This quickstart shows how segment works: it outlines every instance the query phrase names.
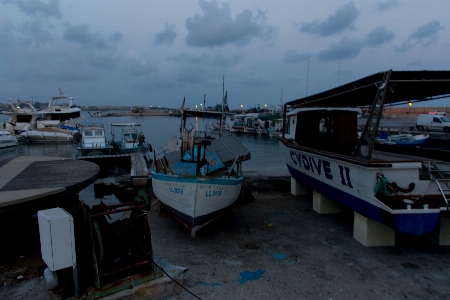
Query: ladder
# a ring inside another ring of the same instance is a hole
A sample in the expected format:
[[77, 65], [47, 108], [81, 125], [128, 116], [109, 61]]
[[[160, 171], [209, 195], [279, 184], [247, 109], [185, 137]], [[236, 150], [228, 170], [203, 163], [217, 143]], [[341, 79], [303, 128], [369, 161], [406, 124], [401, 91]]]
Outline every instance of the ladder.
[[[436, 184], [442, 196], [446, 203], [447, 209], [448, 212], [449, 210], [449, 201], [445, 195], [445, 192], [449, 192], [450, 190], [450, 184], [448, 180], [445, 175], [450, 173], [450, 171], [448, 170], [440, 170], [435, 163], [436, 162], [430, 161], [424, 161], [423, 164], [424, 167], [427, 171], [430, 176], [431, 180], [433, 180]], [[445, 186], [444, 189], [441, 185], [442, 182]]]

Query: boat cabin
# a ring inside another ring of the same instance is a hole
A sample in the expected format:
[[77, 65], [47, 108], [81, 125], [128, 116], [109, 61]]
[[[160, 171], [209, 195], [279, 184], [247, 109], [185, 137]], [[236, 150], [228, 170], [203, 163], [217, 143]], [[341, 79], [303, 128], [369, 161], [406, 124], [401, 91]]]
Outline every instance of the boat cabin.
[[357, 129], [357, 114], [361, 113], [360, 108], [299, 108], [287, 113], [285, 138], [294, 139], [297, 144], [301, 146], [338, 153], [346, 155], [350, 155], [353, 153], [358, 140]]
[[86, 149], [94, 149], [105, 148], [106, 144], [105, 131], [104, 125], [101, 123], [92, 123], [88, 124], [81, 124], [80, 130], [81, 134], [81, 148]]

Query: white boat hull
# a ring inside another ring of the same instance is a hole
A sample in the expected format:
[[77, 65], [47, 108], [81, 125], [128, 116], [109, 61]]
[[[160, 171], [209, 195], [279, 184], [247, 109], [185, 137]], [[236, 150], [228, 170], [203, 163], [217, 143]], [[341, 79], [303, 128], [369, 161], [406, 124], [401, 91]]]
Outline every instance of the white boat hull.
[[[431, 180], [420, 180], [419, 173], [422, 165], [419, 161], [383, 162], [363, 162], [349, 158], [340, 160], [338, 156], [326, 152], [302, 150], [288, 146], [281, 139], [279, 141], [288, 169], [291, 175], [297, 182], [322, 194], [344, 205], [365, 216], [383, 223], [396, 230], [415, 235], [420, 235], [436, 230], [440, 212], [446, 210], [445, 204], [442, 199], [442, 206], [431, 208], [425, 206], [410, 208], [407, 203], [399, 203], [398, 207], [392, 208], [375, 197], [374, 188], [377, 182], [377, 172], [382, 172], [387, 179], [401, 187], [407, 187], [413, 182], [415, 186], [411, 194], [420, 196], [424, 194], [440, 196], [437, 186]], [[405, 198], [410, 195], [405, 192]]]
[[29, 141], [34, 142], [71, 142], [73, 139], [73, 134], [71, 133], [57, 132], [38, 131], [34, 130], [36, 131], [30, 131], [24, 132], [20, 135]]
[[8, 131], [0, 131], [0, 148], [5, 148], [17, 146], [18, 142], [16, 137], [11, 135]]
[[243, 179], [242, 176], [235, 178], [222, 177], [218, 178], [212, 177], [182, 176], [169, 175], [162, 173], [157, 173], [152, 171], [152, 184], [154, 193], [167, 208], [195, 235], [195, 231], [205, 225], [210, 221], [217, 217], [220, 212], [231, 205], [238, 199], [240, 192]]

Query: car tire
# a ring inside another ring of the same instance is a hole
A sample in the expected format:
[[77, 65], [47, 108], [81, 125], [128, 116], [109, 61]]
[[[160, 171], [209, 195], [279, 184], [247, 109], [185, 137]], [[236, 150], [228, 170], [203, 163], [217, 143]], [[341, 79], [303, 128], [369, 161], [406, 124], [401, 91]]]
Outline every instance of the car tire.
[[450, 131], [450, 127], [444, 127], [444, 132], [445, 132], [449, 133]]
[[423, 131], [424, 127], [422, 126], [417, 126], [417, 128], [419, 131]]

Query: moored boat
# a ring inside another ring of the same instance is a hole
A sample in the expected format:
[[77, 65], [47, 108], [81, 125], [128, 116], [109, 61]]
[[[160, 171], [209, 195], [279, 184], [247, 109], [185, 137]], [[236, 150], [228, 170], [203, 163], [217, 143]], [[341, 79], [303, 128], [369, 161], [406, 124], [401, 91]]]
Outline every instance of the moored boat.
[[0, 131], [0, 148], [4, 148], [17, 146], [18, 142], [16, 137], [11, 135], [12, 134], [8, 131]]
[[[209, 134], [196, 132], [195, 127], [187, 131], [186, 126], [187, 111], [182, 111], [182, 135], [180, 141], [176, 136], [161, 148], [165, 151], [160, 155], [155, 152], [154, 162], [152, 172], [152, 184], [154, 193], [169, 212], [191, 232], [191, 236], [195, 237], [197, 231], [218, 217], [221, 212], [233, 204], [239, 197], [243, 180], [241, 169], [241, 162], [249, 158], [248, 152], [231, 133], [223, 136], [221, 129], [216, 137]], [[220, 117], [223, 124], [222, 112], [191, 111], [188, 113], [199, 117], [205, 115]]]
[[72, 142], [75, 133], [79, 131], [62, 128], [58, 126], [49, 126], [47, 127], [39, 128], [35, 130], [25, 131], [20, 134], [21, 137], [30, 142]]
[[19, 135], [22, 132], [36, 129], [37, 121], [42, 120], [43, 114], [36, 109], [33, 105], [32, 101], [25, 102], [18, 100], [14, 102], [10, 100], [10, 110], [2, 113], [10, 117], [9, 120], [1, 124], [1, 128], [0, 129], [8, 131], [13, 134]]
[[38, 129], [46, 127], [53, 127], [61, 125], [61, 124], [76, 128], [80, 124], [84, 121], [84, 117], [81, 113], [81, 109], [77, 107], [74, 103], [74, 98], [66, 95], [60, 90], [59, 95], [52, 96], [49, 102], [48, 107], [39, 111], [40, 113], [44, 114], [44, 118], [36, 123]]
[[82, 123], [79, 127], [80, 131], [74, 135], [74, 142], [76, 143], [78, 152], [78, 156], [92, 156], [107, 155], [111, 154], [113, 148], [111, 146], [106, 139], [104, 124], [100, 123]]
[[[397, 231], [413, 235], [422, 235], [437, 230], [440, 217], [449, 213], [449, 204], [450, 190], [448, 164], [390, 154], [376, 150], [375, 140], [384, 105], [423, 101], [450, 95], [450, 71], [427, 71], [407, 72], [390, 70], [385, 72], [381, 72], [325, 92], [289, 102], [284, 105], [286, 126], [285, 131], [279, 141], [287, 167], [293, 179], [298, 183], [353, 210], [364, 217], [377, 221]], [[354, 106], [364, 106], [370, 103], [370, 112], [360, 138], [357, 134], [357, 115], [362, 112]]]
[[390, 135], [390, 134], [381, 133], [379, 137], [376, 138], [375, 142], [381, 144], [401, 145], [406, 146], [414, 146], [421, 145], [425, 143], [429, 137], [428, 133], [419, 134], [415, 135], [409, 133], [399, 134]]

